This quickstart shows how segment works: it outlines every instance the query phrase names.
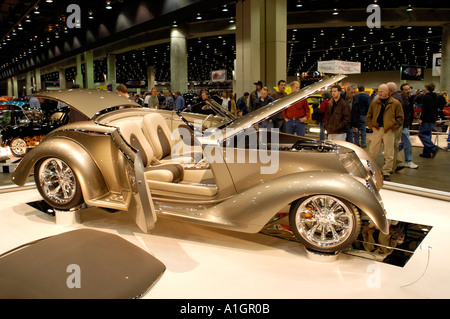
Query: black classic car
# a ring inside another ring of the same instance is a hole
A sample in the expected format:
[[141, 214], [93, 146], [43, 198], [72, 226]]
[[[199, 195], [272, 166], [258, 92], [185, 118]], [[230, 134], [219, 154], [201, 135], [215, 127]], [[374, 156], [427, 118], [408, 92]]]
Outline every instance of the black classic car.
[[45, 135], [56, 128], [60, 126], [68, 123], [69, 115], [69, 108], [65, 107], [57, 108], [58, 105], [53, 103], [48, 104], [44, 103], [41, 110], [29, 110], [27, 102], [8, 102], [8, 107], [1, 111], [0, 147], [9, 147], [13, 156], [18, 157], [22, 157], [27, 153], [29, 149], [37, 146]]

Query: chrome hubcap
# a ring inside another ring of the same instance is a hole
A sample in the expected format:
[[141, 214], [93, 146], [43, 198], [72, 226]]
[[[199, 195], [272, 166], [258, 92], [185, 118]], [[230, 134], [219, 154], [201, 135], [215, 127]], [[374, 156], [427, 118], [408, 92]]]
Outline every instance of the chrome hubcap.
[[70, 167], [63, 161], [55, 158], [50, 158], [43, 162], [39, 170], [39, 176], [40, 184], [47, 197], [51, 200], [57, 203], [62, 204], [69, 202], [74, 197], [76, 189], [76, 182], [74, 174]]
[[15, 154], [22, 156], [26, 154], [27, 147], [27, 143], [22, 139], [15, 139], [11, 144], [11, 148]]
[[354, 218], [353, 213], [348, 206], [338, 199], [331, 196], [321, 195], [311, 197], [304, 201], [298, 209], [296, 220], [296, 226], [303, 238], [312, 244], [321, 247], [331, 247], [336, 246], [345, 241], [350, 235], [354, 225]]

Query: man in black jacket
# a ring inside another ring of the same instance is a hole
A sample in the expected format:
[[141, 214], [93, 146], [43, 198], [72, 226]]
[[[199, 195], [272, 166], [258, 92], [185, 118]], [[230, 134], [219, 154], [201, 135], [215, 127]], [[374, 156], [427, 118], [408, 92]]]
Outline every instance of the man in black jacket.
[[419, 137], [421, 141], [424, 146], [423, 153], [418, 156], [428, 158], [434, 158], [436, 154], [439, 149], [432, 141], [432, 132], [435, 123], [438, 117], [437, 96], [434, 92], [435, 86], [433, 83], [427, 83], [425, 86], [425, 93], [422, 98], [422, 110], [419, 122], [420, 123], [419, 130]]
[[[392, 95], [395, 98], [401, 102], [402, 106], [404, 115], [404, 119], [403, 128], [401, 134], [401, 140], [396, 157], [397, 167], [402, 166], [413, 169], [419, 168], [417, 164], [413, 163], [412, 158], [412, 144], [410, 140], [409, 133], [409, 128], [412, 124], [414, 117], [414, 108], [413, 103], [410, 92], [411, 92], [411, 86], [407, 83], [403, 83], [400, 88], [400, 93], [396, 93]], [[403, 166], [403, 160], [400, 155], [400, 150], [404, 150], [404, 154], [405, 162]]]
[[[353, 139], [353, 144], [359, 145], [363, 148], [367, 147], [366, 146], [366, 117], [370, 104], [372, 101], [371, 97], [365, 93], [364, 94], [365, 88], [362, 84], [358, 88], [358, 93], [353, 97], [352, 117]], [[361, 144], [360, 141], [360, 135], [361, 137]]]

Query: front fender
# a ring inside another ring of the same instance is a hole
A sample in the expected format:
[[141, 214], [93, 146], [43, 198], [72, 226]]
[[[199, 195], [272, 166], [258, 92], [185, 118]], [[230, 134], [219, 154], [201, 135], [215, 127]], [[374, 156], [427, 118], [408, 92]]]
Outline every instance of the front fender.
[[79, 144], [67, 138], [54, 138], [43, 141], [38, 147], [32, 149], [20, 162], [12, 175], [12, 181], [16, 184], [20, 186], [24, 185], [34, 166], [40, 159], [51, 157], [56, 157], [66, 162], [72, 169], [76, 175], [80, 184], [85, 201], [92, 199], [98, 198], [108, 193], [108, 188], [99, 169], [87, 151]]
[[312, 172], [289, 174], [255, 186], [209, 209], [209, 213], [217, 218], [232, 224], [235, 230], [246, 232], [259, 232], [270, 219], [285, 206], [302, 197], [323, 194], [333, 195], [352, 203], [365, 213], [384, 234], [389, 232], [385, 211], [381, 204], [373, 193], [364, 185], [355, 178], [349, 175], [331, 172], [315, 171]]

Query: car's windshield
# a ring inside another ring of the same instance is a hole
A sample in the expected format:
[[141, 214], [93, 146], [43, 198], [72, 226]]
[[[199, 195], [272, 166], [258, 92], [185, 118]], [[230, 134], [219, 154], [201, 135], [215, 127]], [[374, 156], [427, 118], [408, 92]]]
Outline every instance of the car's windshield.
[[197, 114], [208, 115], [203, 119], [202, 127], [208, 120], [208, 128], [218, 128], [220, 129], [226, 126], [237, 118], [235, 115], [224, 108], [213, 99], [209, 99], [205, 100], [202, 100], [199, 102], [192, 104], [181, 112], [177, 112], [181, 119], [186, 122], [192, 129], [196, 124], [189, 115], [192, 114]]

